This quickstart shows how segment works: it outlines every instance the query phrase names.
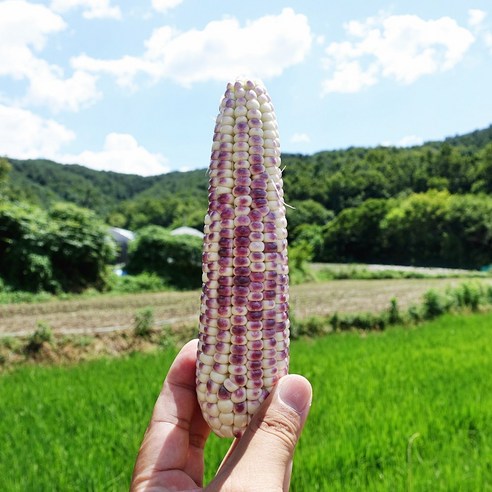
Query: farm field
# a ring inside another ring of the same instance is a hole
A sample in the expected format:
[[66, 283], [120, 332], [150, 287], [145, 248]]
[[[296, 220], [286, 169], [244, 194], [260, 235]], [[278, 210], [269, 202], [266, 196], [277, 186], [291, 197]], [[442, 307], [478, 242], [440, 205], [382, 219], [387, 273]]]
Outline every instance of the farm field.
[[[415, 328], [395, 327], [382, 332], [336, 334], [322, 338], [293, 341], [291, 372], [302, 373], [312, 381], [314, 393], [312, 410], [296, 453], [292, 482], [292, 491], [382, 491], [395, 490], [418, 491], [492, 491], [492, 314], [445, 316]], [[175, 355], [174, 351], [161, 351], [151, 354], [136, 354], [118, 359], [104, 359], [70, 366], [24, 367], [0, 375], [0, 490], [8, 492], [31, 490], [127, 490], [135, 456], [165, 373]], [[230, 442], [212, 437], [206, 447], [206, 478], [210, 480]]]
[[[175, 326], [188, 325], [197, 321], [200, 295], [198, 291], [111, 295], [103, 295], [75, 300], [51, 301], [47, 302], [0, 305], [0, 336], [25, 335], [33, 332], [39, 322], [44, 322], [56, 333], [94, 333], [129, 328], [132, 324], [136, 310], [148, 306], [154, 309], [155, 320], [158, 325], [171, 324]], [[388, 307], [391, 299], [396, 296], [400, 307], [404, 308], [418, 301], [424, 293], [431, 288], [444, 289], [466, 280], [455, 278], [427, 278], [423, 279], [356, 280], [340, 280], [323, 282], [307, 283], [291, 287], [291, 307], [294, 314], [300, 318], [310, 315], [324, 315], [336, 312], [378, 312]], [[492, 283], [489, 278], [479, 281]]]

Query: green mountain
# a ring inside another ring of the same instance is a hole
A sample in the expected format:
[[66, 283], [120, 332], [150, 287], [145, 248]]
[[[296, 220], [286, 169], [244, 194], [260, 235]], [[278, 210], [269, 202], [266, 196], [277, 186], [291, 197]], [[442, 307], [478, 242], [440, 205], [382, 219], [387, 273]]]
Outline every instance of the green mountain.
[[[460, 136], [451, 137], [439, 142], [430, 142], [409, 148], [384, 147], [366, 148], [353, 147], [343, 150], [324, 151], [311, 155], [283, 154], [282, 161], [287, 202], [295, 204], [309, 200], [336, 214], [348, 207], [358, 206], [369, 198], [389, 198], [432, 189], [446, 189], [453, 194], [492, 192], [492, 126]], [[94, 210], [105, 219], [116, 225], [134, 228], [151, 223], [166, 226], [186, 225], [197, 226], [201, 224], [206, 207], [208, 181], [205, 169], [186, 172], [174, 172], [158, 176], [147, 177], [102, 171], [95, 171], [79, 165], [64, 165], [46, 160], [22, 160], [8, 159], [12, 166], [10, 177], [11, 194], [45, 206], [56, 201], [68, 201]]]
[[472, 149], [477, 149], [485, 147], [488, 143], [492, 142], [492, 124], [488, 128], [480, 130], [476, 130], [472, 132], [462, 135], [458, 135], [453, 137], [449, 137], [444, 140], [444, 142], [454, 146], [461, 146], [468, 147]]
[[[308, 258], [323, 262], [371, 262], [468, 268], [479, 268], [492, 264], [492, 126], [466, 134], [407, 148], [385, 147], [364, 148], [360, 147], [319, 152], [312, 155], [282, 154], [285, 199], [287, 206], [289, 243], [294, 258]], [[11, 235], [29, 223], [38, 228], [37, 220], [44, 214], [49, 217], [71, 207], [52, 205], [60, 201], [70, 202], [94, 210], [107, 224], [136, 230], [151, 224], [173, 228], [185, 225], [201, 229], [207, 206], [208, 177], [205, 169], [148, 177], [90, 170], [78, 165], [63, 165], [45, 160], [9, 160], [10, 167], [0, 158], [0, 212], [3, 197], [8, 199], [3, 204], [4, 217], [3, 230]], [[15, 252], [30, 251], [34, 245], [33, 271], [44, 272], [36, 252], [38, 245], [27, 232], [25, 238], [29, 248], [10, 250]], [[37, 204], [47, 210], [31, 207], [33, 217], [26, 215], [27, 204], [8, 203], [12, 200]], [[67, 224], [59, 229], [64, 235]], [[91, 214], [87, 210], [76, 214]]]
[[97, 171], [78, 165], [64, 165], [51, 161], [42, 159], [32, 160], [20, 160], [8, 159], [12, 166], [10, 179], [12, 187], [33, 198], [40, 203], [45, 204], [56, 200], [67, 201], [95, 210], [101, 213], [107, 212], [120, 201], [129, 199], [156, 183], [156, 177], [145, 178], [141, 176], [102, 171]]

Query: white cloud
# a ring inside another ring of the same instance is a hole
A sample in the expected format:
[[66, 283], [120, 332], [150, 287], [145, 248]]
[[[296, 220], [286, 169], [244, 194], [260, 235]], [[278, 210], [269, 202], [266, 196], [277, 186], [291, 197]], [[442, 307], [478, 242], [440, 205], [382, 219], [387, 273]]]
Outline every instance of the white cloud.
[[293, 134], [290, 140], [293, 143], [308, 143], [310, 142], [310, 138], [308, 134], [304, 133], [296, 133], [294, 134]]
[[402, 137], [397, 143], [398, 148], [399, 147], [408, 147], [413, 146], [420, 145], [424, 143], [423, 138], [415, 135], [409, 135]]
[[484, 11], [479, 9], [470, 9], [468, 12], [468, 23], [473, 30], [477, 37], [481, 39], [492, 54], [492, 33], [489, 29], [490, 25], [486, 25], [484, 21], [488, 14]]
[[27, 94], [19, 101], [24, 104], [46, 105], [54, 111], [63, 110], [69, 110], [76, 111], [81, 107], [91, 103], [99, 97], [96, 87], [96, 77], [91, 74], [77, 71], [67, 79], [61, 67], [50, 64], [38, 56], [38, 52], [42, 51], [49, 35], [57, 34], [65, 29], [66, 25], [62, 18], [41, 4], [32, 4], [19, 0], [13, 0], [0, 3], [0, 76], [6, 76], [19, 80], [28, 80]]
[[[47, 35], [62, 31], [66, 28], [66, 24], [61, 17], [55, 14], [45, 6], [38, 4], [33, 4], [20, 0], [8, 0], [0, 3], [0, 47], [3, 51], [13, 47], [26, 47], [30, 45], [37, 51], [41, 51], [45, 45]], [[0, 68], [7, 69], [0, 62]]]
[[486, 12], [479, 9], [470, 9], [468, 12], [468, 24], [472, 27], [480, 27], [484, 20], [486, 16]]
[[64, 79], [60, 77], [64, 74], [55, 67], [49, 65], [39, 60], [33, 64], [33, 70], [37, 66], [38, 69], [31, 78], [28, 91], [26, 96], [24, 102], [28, 104], [41, 105], [48, 105], [52, 111], [59, 111], [63, 110], [76, 111], [87, 104], [91, 103], [100, 96], [96, 88], [96, 76], [78, 70], [69, 78]]
[[61, 155], [57, 158], [60, 162], [81, 164], [96, 170], [103, 170], [131, 174], [137, 174], [145, 176], [155, 175], [165, 173], [169, 171], [166, 158], [158, 153], [152, 153], [140, 145], [132, 135], [121, 133], [111, 133], [106, 136], [102, 151], [85, 151], [79, 154]]
[[401, 138], [398, 142], [394, 143], [388, 140], [381, 142], [380, 145], [384, 147], [408, 147], [422, 145], [424, 142], [423, 138], [415, 135], [408, 135]]
[[75, 133], [54, 120], [43, 118], [27, 110], [8, 106], [0, 104], [0, 154], [19, 159], [40, 158], [47, 158], [62, 163], [72, 164], [77, 163], [98, 170], [107, 170], [124, 173], [139, 174], [145, 176], [165, 173], [170, 170], [166, 158], [158, 153], [152, 153], [139, 144], [132, 135], [119, 133], [111, 133], [106, 136], [102, 151], [85, 151], [78, 154], [68, 154], [63, 152], [62, 148], [75, 139]]
[[106, 18], [121, 19], [122, 15], [120, 8], [117, 6], [112, 6], [110, 0], [52, 0], [50, 5], [51, 9], [57, 12], [63, 13], [75, 8], [81, 7], [83, 10], [83, 17], [87, 19], [101, 19]]
[[176, 7], [181, 4], [183, 0], [152, 0], [152, 7], [157, 11], [162, 13], [166, 13], [167, 11], [172, 9]]
[[458, 25], [454, 19], [443, 17], [436, 20], [425, 20], [415, 15], [382, 15], [378, 17], [371, 17], [362, 22], [354, 20], [347, 23], [344, 27], [348, 36], [356, 39], [352, 41], [333, 42], [326, 49], [327, 57], [324, 61], [326, 67], [332, 72], [331, 77], [323, 82], [323, 94], [334, 92], [357, 92], [365, 87], [376, 84], [381, 78], [390, 78], [405, 84], [412, 83], [422, 76], [451, 69], [460, 61], [474, 41], [474, 36], [466, 29]]
[[86, 72], [99, 73], [105, 73], [110, 74], [116, 78], [117, 82], [120, 86], [135, 89], [136, 87], [134, 79], [136, 74], [141, 72], [143, 73], [152, 74], [156, 72], [155, 64], [142, 58], [130, 56], [125, 56], [119, 59], [111, 60], [101, 60], [90, 57], [84, 54], [74, 58], [71, 61], [73, 67], [77, 70], [81, 70]]
[[487, 46], [491, 51], [492, 53], [492, 33], [489, 32], [484, 35], [484, 40]]
[[208, 23], [202, 31], [194, 29], [184, 32], [178, 32], [167, 26], [156, 29], [145, 44], [147, 51], [140, 57], [124, 57], [117, 60], [99, 60], [84, 56], [72, 58], [72, 66], [79, 70], [108, 73], [116, 76], [119, 84], [132, 85], [137, 74], [144, 73], [156, 80], [167, 78], [188, 87], [194, 83], [215, 80], [221, 81], [231, 79], [243, 74], [265, 79], [280, 75], [287, 68], [303, 61], [310, 49], [313, 37], [306, 16], [295, 13], [291, 8], [286, 8], [278, 15], [270, 15], [248, 22], [242, 27], [234, 17]]
[[365, 87], [373, 85], [377, 83], [377, 67], [375, 64], [371, 64], [367, 70], [363, 70], [358, 61], [344, 61], [338, 63], [333, 73], [332, 78], [323, 82], [323, 92], [326, 93], [334, 92], [343, 93], [354, 93], [358, 92]]
[[62, 125], [50, 119], [44, 119], [37, 115], [29, 111], [23, 109], [5, 106], [0, 104], [0, 154], [15, 158], [25, 159], [26, 158], [55, 158], [61, 147], [74, 139], [76, 134]]

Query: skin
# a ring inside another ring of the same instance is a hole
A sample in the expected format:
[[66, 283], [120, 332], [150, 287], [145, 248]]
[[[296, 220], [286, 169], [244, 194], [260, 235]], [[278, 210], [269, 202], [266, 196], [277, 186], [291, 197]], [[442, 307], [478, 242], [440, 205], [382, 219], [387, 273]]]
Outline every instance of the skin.
[[312, 390], [309, 382], [301, 376], [295, 375], [284, 376], [257, 412], [242, 437], [234, 441], [212, 482], [203, 489], [204, 449], [210, 430], [203, 418], [197, 401], [195, 389], [195, 368], [197, 340], [193, 340], [183, 347], [170, 368], [156, 403], [135, 464], [131, 487], [131, 492], [194, 491], [285, 491], [289, 489], [294, 450], [309, 412], [312, 398]]

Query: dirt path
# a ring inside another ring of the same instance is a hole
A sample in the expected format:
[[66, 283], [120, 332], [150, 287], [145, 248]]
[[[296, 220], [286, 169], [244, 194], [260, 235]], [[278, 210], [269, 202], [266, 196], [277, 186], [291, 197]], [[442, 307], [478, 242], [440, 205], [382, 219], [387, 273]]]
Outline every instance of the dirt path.
[[[200, 292], [169, 292], [148, 294], [106, 295], [86, 299], [27, 304], [0, 305], [0, 336], [19, 336], [31, 333], [36, 329], [37, 323], [44, 322], [56, 333], [70, 334], [101, 333], [131, 328], [136, 310], [146, 307], [153, 307], [156, 324], [160, 325], [171, 324], [175, 326], [192, 324], [196, 322], [198, 315]], [[400, 279], [398, 280], [341, 280], [319, 283], [310, 283], [291, 287], [291, 308], [295, 315], [301, 318], [312, 315], [324, 315], [336, 312], [355, 312], [360, 311], [377, 312], [389, 306], [391, 298], [396, 297], [400, 306], [404, 308], [418, 301], [429, 288], [444, 289], [449, 286], [455, 286], [464, 280], [456, 279]], [[482, 280], [491, 284], [492, 280]]]

